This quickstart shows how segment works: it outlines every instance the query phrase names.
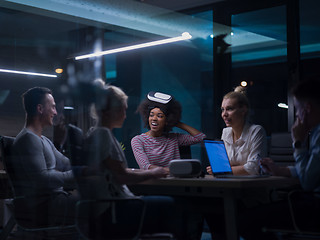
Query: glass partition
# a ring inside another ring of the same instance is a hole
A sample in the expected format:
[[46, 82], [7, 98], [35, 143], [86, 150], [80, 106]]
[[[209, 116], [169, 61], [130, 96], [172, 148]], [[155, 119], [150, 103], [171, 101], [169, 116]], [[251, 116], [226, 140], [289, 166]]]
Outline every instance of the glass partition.
[[264, 9], [247, 12], [232, 16], [232, 33], [229, 39], [231, 44], [232, 58], [232, 78], [234, 86], [239, 85], [244, 80], [247, 84], [247, 91], [251, 106], [251, 119], [254, 123], [262, 125], [266, 129], [268, 136], [273, 132], [287, 131], [287, 108], [279, 107], [281, 103], [287, 106], [287, 87], [288, 83], [287, 50], [286, 7], [282, 6]]
[[[273, 132], [288, 131], [288, 113], [286, 108], [288, 87], [287, 42], [287, 10], [285, 5], [263, 9], [246, 11], [228, 16], [231, 20], [231, 27], [213, 22], [215, 9], [221, 6], [217, 4], [206, 5], [202, 8], [173, 10], [137, 1], [112, 1], [107, 5], [102, 1], [83, 1], [69, 0], [50, 5], [43, 1], [28, 1], [23, 5], [13, 2], [2, 2], [0, 6], [0, 69], [50, 74], [56, 77], [49, 77], [11, 73], [0, 71], [0, 134], [16, 136], [24, 124], [24, 115], [20, 95], [29, 88], [35, 86], [45, 86], [53, 89], [58, 109], [58, 116], [55, 123], [55, 129], [59, 128], [59, 123], [73, 123], [86, 131], [94, 124], [89, 116], [89, 106], [81, 104], [90, 96], [86, 87], [80, 89], [78, 84], [85, 84], [101, 77], [107, 84], [113, 84], [122, 88], [129, 97], [127, 115], [123, 128], [113, 131], [118, 140], [124, 144], [126, 156], [130, 166], [136, 166], [129, 141], [136, 135], [147, 131], [136, 111], [137, 107], [149, 91], [159, 91], [173, 95], [181, 102], [183, 110], [182, 121], [204, 132], [211, 138], [220, 138], [220, 134], [213, 129], [222, 127], [219, 106], [221, 99], [214, 94], [220, 81], [226, 84], [226, 91], [230, 91], [244, 80], [247, 84], [247, 90], [252, 109], [250, 117], [253, 122], [263, 125], [269, 135]], [[316, 0], [300, 1], [301, 29], [301, 51], [304, 75], [316, 75], [319, 58], [318, 35], [319, 18], [316, 11], [319, 4]], [[100, 57], [79, 60], [75, 60], [76, 56], [103, 50], [110, 50], [179, 36], [184, 32], [189, 32], [193, 37], [189, 40], [111, 54]], [[230, 54], [232, 58], [221, 64], [231, 64], [230, 75], [231, 83], [227, 82], [228, 76], [223, 75], [221, 79], [215, 79], [214, 65], [217, 60], [214, 55], [214, 37], [225, 35], [225, 54]], [[65, 139], [59, 137], [59, 133], [50, 129], [45, 134], [53, 139], [58, 138], [57, 144]], [[192, 148], [193, 158], [201, 158], [200, 144]], [[227, 9], [244, 9], [242, 5], [223, 3]], [[63, 70], [59, 73], [54, 72], [59, 68]], [[174, 131], [181, 131], [176, 127]]]
[[[65, 140], [63, 124], [72, 123], [87, 131], [93, 123], [89, 115], [89, 107], [84, 104], [90, 94], [85, 84], [100, 78], [108, 84], [113, 84], [122, 88], [129, 97], [127, 115], [123, 128], [114, 131], [116, 137], [125, 147], [125, 153], [130, 166], [136, 166], [130, 144], [131, 138], [146, 131], [140, 118], [136, 111], [138, 105], [149, 91], [159, 91], [173, 95], [183, 105], [182, 121], [202, 131], [202, 102], [212, 98], [212, 94], [203, 96], [203, 85], [213, 79], [204, 73], [212, 72], [213, 63], [212, 44], [213, 25], [212, 20], [212, 10], [189, 15], [135, 1], [128, 1], [125, 9], [117, 3], [108, 6], [101, 3], [94, 5], [88, 0], [85, 7], [77, 1], [58, 2], [53, 6], [44, 2], [36, 4], [31, 1], [24, 5], [8, 3], [1, 5], [0, 12], [1, 31], [0, 36], [0, 69], [4, 69], [51, 74], [55, 77], [48, 77], [0, 72], [2, 100], [0, 107], [1, 135], [16, 136], [24, 125], [24, 115], [20, 95], [28, 89], [35, 86], [44, 86], [53, 89], [58, 111], [54, 128], [44, 133], [55, 141], [57, 147], [62, 148]], [[76, 56], [103, 50], [114, 49], [181, 36], [182, 32], [189, 32], [193, 39], [123, 52], [75, 61]], [[195, 146], [193, 150], [194, 158], [200, 158], [200, 146]], [[224, 31], [223, 26], [218, 26], [215, 31]], [[55, 73], [56, 68], [62, 69], [62, 73]], [[181, 131], [177, 127], [174, 131]]]

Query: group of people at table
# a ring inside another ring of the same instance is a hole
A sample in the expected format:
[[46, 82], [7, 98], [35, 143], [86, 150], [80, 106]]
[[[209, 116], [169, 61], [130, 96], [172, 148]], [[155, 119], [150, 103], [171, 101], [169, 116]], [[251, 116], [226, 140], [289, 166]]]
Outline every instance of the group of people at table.
[[[182, 109], [180, 104], [172, 95], [156, 92], [150, 92], [137, 108], [148, 131], [134, 137], [131, 142], [133, 152], [140, 169], [128, 168], [123, 149], [111, 131], [116, 128], [121, 128], [126, 117], [128, 96], [118, 87], [98, 82], [93, 83], [100, 93], [92, 105], [91, 114], [96, 124], [88, 132], [83, 146], [88, 152], [87, 166], [93, 171], [83, 168], [79, 173], [85, 175], [94, 174], [98, 177], [95, 186], [96, 198], [117, 197], [133, 197], [134, 195], [126, 185], [168, 176], [170, 172], [168, 167], [171, 160], [180, 158], [179, 146], [186, 146], [202, 142], [206, 135], [198, 130], [180, 121]], [[320, 191], [320, 96], [318, 92], [320, 81], [308, 80], [298, 83], [292, 90], [296, 114], [296, 120], [291, 131], [294, 147], [295, 167], [280, 167], [267, 157], [267, 145], [265, 129], [261, 126], [248, 122], [249, 104], [244, 88], [238, 87], [224, 96], [221, 105], [221, 116], [226, 125], [220, 138], [224, 141], [234, 175], [245, 175], [258, 174], [260, 167], [268, 174], [299, 178], [301, 185], [305, 190]], [[51, 90], [43, 87], [35, 87], [26, 91], [22, 96], [26, 119], [25, 126], [16, 137], [13, 145], [14, 163], [21, 183], [16, 191], [17, 195], [34, 197], [27, 205], [36, 209], [46, 208], [48, 219], [54, 223], [74, 221], [74, 205], [79, 199], [77, 191], [65, 191], [63, 187], [66, 183], [73, 181], [73, 172], [69, 159], [57, 150], [49, 139], [42, 135], [44, 128], [53, 125], [53, 119], [57, 113], [54, 98]], [[192, 208], [192, 200], [162, 196], [141, 196], [147, 207], [142, 233], [173, 232], [177, 239], [200, 239], [202, 220], [207, 214], [195, 214], [191, 212], [187, 217], [181, 213], [179, 207]], [[263, 219], [257, 225], [253, 213], [249, 220], [242, 220], [240, 226], [244, 231], [239, 230], [240, 234], [246, 239], [273, 239], [262, 231]], [[223, 230], [219, 231], [217, 221], [210, 221], [214, 216], [207, 218], [213, 239], [224, 239]], [[107, 221], [109, 207], [105, 207], [97, 213], [97, 224], [103, 225]], [[124, 217], [135, 213], [132, 206], [124, 204], [122, 209]], [[97, 234], [105, 237], [118, 233], [116, 228], [113, 233], [106, 231], [102, 226]], [[172, 132], [174, 126], [189, 133], [185, 134]], [[197, 227], [185, 228], [185, 219], [189, 219], [187, 224]], [[250, 215], [250, 209], [246, 208], [242, 213]], [[211, 167], [207, 166], [207, 173], [212, 174]], [[207, 202], [207, 207], [214, 207], [214, 200], [211, 205]], [[251, 208], [256, 213], [256, 207], [266, 207], [262, 205]], [[262, 157], [262, 161], [258, 161], [257, 155]], [[223, 217], [217, 219], [223, 222]]]

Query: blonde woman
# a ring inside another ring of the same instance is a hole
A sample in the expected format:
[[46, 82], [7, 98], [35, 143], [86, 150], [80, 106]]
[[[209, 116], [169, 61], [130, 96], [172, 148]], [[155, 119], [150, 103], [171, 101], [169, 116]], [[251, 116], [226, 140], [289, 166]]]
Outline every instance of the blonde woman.
[[[265, 130], [262, 126], [253, 124], [248, 121], [248, 117], [250, 106], [244, 87], [238, 86], [235, 90], [226, 94], [223, 98], [221, 106], [221, 116], [227, 126], [223, 130], [221, 139], [224, 141], [231, 164], [233, 173], [236, 175], [245, 175], [258, 174], [260, 169], [259, 164], [259, 157], [265, 157], [267, 153], [267, 146]], [[207, 169], [209, 174], [212, 174], [210, 165]]]
[[[116, 128], [121, 128], [126, 117], [127, 101], [128, 97], [120, 88], [110, 85], [95, 85], [99, 87], [91, 114], [92, 113], [97, 125], [91, 129], [85, 142], [85, 147], [88, 154], [88, 165], [97, 170], [97, 175], [95, 179], [95, 184], [90, 184], [90, 192], [94, 192], [96, 198], [101, 199], [110, 197], [125, 198], [134, 196], [127, 186], [127, 184], [132, 184], [151, 179], [166, 177], [167, 173], [163, 168], [159, 167], [147, 170], [136, 169], [128, 168], [126, 159], [121, 146], [111, 131]], [[177, 217], [175, 213], [175, 201], [173, 198], [164, 196], [146, 196], [142, 198], [146, 205], [146, 212], [142, 232], [144, 233], [167, 232], [174, 233], [177, 239], [186, 239], [181, 235], [182, 229], [180, 226], [182, 219]], [[130, 222], [131, 217], [138, 214], [136, 205], [123, 203], [117, 211], [120, 217], [121, 221], [127, 221], [125, 229], [114, 226], [112, 229], [106, 227], [110, 218], [110, 207], [106, 206], [95, 209], [97, 224], [99, 230], [97, 233], [102, 239], [106, 239], [112, 236], [120, 237], [122, 233], [134, 232], [135, 223]]]

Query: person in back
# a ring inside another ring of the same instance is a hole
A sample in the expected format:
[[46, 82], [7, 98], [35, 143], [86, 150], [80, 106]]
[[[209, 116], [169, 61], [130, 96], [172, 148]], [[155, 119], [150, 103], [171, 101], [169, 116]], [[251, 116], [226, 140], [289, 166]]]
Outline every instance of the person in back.
[[[291, 129], [291, 133], [293, 142], [295, 166], [280, 166], [275, 164], [271, 158], [265, 158], [261, 160], [263, 171], [275, 176], [296, 177], [299, 179], [302, 189], [309, 192], [320, 193], [320, 97], [319, 93], [320, 85], [320, 80], [302, 80], [291, 89], [296, 113], [296, 120]], [[240, 215], [240, 226], [239, 231], [245, 239], [278, 239], [275, 235], [262, 232], [262, 227], [281, 229], [294, 229], [290, 216], [290, 207], [288, 204], [288, 198], [268, 205], [260, 206], [245, 212]], [[295, 209], [296, 219], [301, 223], [300, 227], [307, 229], [320, 229], [320, 222], [319, 218], [320, 208], [320, 202], [318, 197], [314, 197], [310, 194], [298, 196], [295, 200]]]
[[294, 151], [294, 156], [296, 163], [294, 167], [282, 167], [277, 165], [269, 158], [262, 159], [261, 163], [263, 170], [273, 175], [292, 177], [298, 177], [304, 190], [311, 191], [320, 191], [320, 96], [319, 94], [320, 80], [305, 80], [296, 85], [292, 90], [294, 104], [296, 111], [296, 120], [291, 129], [291, 133]]
[[[248, 117], [250, 106], [249, 101], [246, 95], [245, 88], [238, 86], [235, 90], [228, 93], [224, 96], [221, 106], [221, 116], [227, 126], [223, 130], [221, 138], [224, 142], [230, 162], [233, 174], [236, 175], [258, 175], [260, 170], [259, 161], [259, 157], [265, 157], [267, 153], [267, 147], [266, 134], [264, 129], [262, 126], [253, 124], [248, 121]], [[221, 203], [219, 199], [214, 201], [207, 203], [208, 207], [205, 215], [205, 219], [209, 227], [213, 239], [225, 239], [226, 237], [224, 230], [225, 229], [223, 212], [217, 213], [217, 208], [221, 208]], [[269, 201], [269, 193], [264, 191], [256, 191], [254, 195], [245, 192], [245, 189], [243, 192], [243, 198], [239, 201], [241, 205], [248, 206], [252, 206], [260, 203]], [[207, 173], [212, 174], [211, 166], [207, 166]]]
[[51, 224], [61, 224], [74, 222], [74, 207], [78, 197], [76, 191], [72, 192], [68, 192], [64, 190], [64, 186], [74, 184], [74, 180], [69, 159], [60, 153], [49, 139], [41, 134], [44, 129], [53, 125], [53, 119], [57, 113], [56, 111], [55, 102], [50, 89], [42, 87], [34, 87], [25, 92], [22, 96], [24, 109], [26, 113], [26, 119], [24, 127], [14, 140], [13, 149], [14, 156], [12, 164], [15, 171], [16, 184], [14, 187], [15, 195], [25, 197], [25, 200], [20, 208], [24, 210], [29, 210], [36, 215], [33, 220], [40, 224], [44, 222]]
[[[149, 92], [145, 100], [142, 101], [138, 107], [138, 111], [141, 116], [145, 126], [150, 130], [145, 133], [143, 133], [132, 138], [131, 143], [132, 148], [136, 161], [141, 169], [151, 169], [159, 166], [166, 170], [169, 174], [169, 169], [168, 167], [171, 160], [180, 158], [179, 146], [188, 146], [199, 143], [207, 136], [198, 130], [184, 123], [180, 122], [182, 109], [180, 103], [173, 97], [167, 94], [156, 92]], [[174, 133], [170, 132], [173, 127], [177, 127], [189, 133], [188, 134]]]
[[[238, 86], [235, 90], [226, 94], [223, 98], [221, 106], [221, 116], [227, 126], [223, 130], [221, 138], [224, 141], [229, 159], [232, 167], [233, 174], [238, 175], [242, 175], [259, 174], [260, 167], [259, 166], [259, 157], [266, 157], [267, 151], [267, 147], [266, 134], [264, 129], [262, 126], [253, 124], [248, 121], [248, 117], [250, 106], [249, 101], [246, 95], [244, 87]], [[213, 174], [210, 166], [206, 168], [209, 174]]]

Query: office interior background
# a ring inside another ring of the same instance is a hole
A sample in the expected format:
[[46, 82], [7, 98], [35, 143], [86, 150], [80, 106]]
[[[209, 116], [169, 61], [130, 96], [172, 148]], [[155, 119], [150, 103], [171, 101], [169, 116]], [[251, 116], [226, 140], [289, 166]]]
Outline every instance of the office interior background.
[[[223, 95], [245, 81], [248, 95], [251, 105], [250, 121], [262, 125], [266, 130], [268, 136], [274, 132], [288, 132], [294, 120], [294, 110], [291, 96], [288, 91], [293, 84], [304, 78], [317, 76], [320, 59], [320, 17], [318, 13], [320, 2], [316, 0], [271, 0], [265, 1], [243, 0], [47, 0], [0, 0], [0, 135], [16, 136], [24, 125], [24, 113], [21, 101], [21, 94], [29, 88], [36, 86], [44, 86], [52, 89], [57, 105], [58, 114], [53, 128], [44, 133], [54, 140], [61, 139], [59, 131], [61, 124], [73, 123], [86, 131], [92, 124], [88, 116], [89, 110], [84, 101], [89, 94], [85, 84], [98, 78], [120, 87], [129, 95], [127, 115], [123, 128], [115, 130], [116, 137], [123, 144], [130, 167], [137, 167], [132, 153], [130, 142], [132, 137], [146, 131], [136, 109], [149, 91], [158, 91], [171, 94], [181, 102], [183, 108], [182, 121], [204, 132], [208, 138], [220, 138], [224, 124], [220, 115], [220, 106]], [[112, 49], [179, 36], [184, 32], [189, 32], [193, 37], [189, 40], [75, 61], [75, 56], [102, 50]], [[9, 73], [4, 70], [11, 70], [51, 74], [57, 77], [51, 77]], [[192, 146], [193, 158], [203, 159], [204, 153], [202, 145]], [[55, 73], [56, 69], [62, 69], [62, 73]]]

